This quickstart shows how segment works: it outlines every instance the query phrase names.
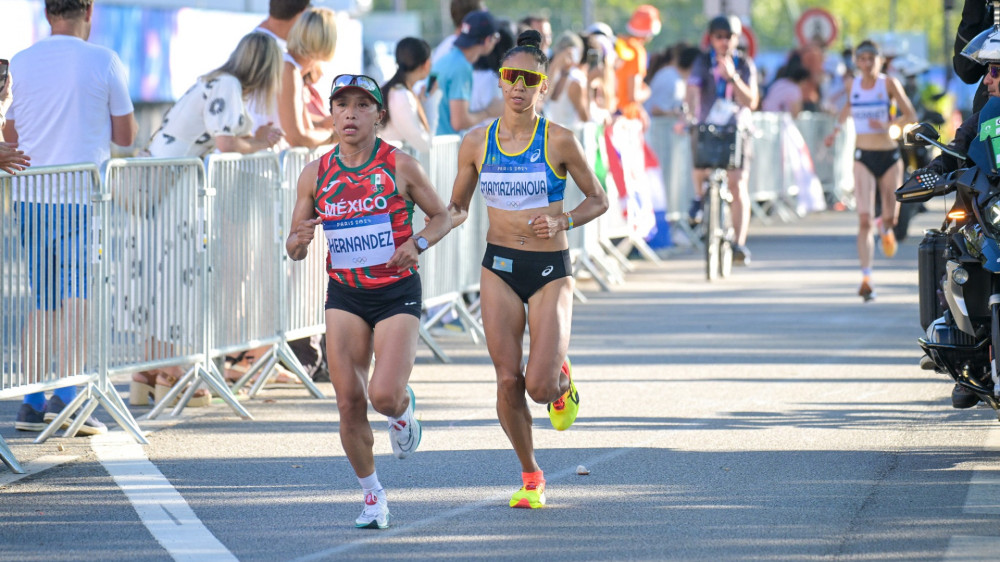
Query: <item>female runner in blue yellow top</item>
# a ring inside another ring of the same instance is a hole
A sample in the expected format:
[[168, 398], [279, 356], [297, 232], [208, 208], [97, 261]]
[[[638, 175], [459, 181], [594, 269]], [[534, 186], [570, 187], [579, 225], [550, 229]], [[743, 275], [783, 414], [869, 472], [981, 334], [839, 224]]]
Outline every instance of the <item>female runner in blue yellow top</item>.
[[[385, 528], [390, 523], [386, 495], [376, 475], [372, 449], [374, 440], [367, 416], [368, 398], [376, 411], [389, 417], [390, 439], [395, 456], [402, 459], [415, 451], [421, 439], [421, 424], [413, 417], [414, 395], [407, 383], [414, 363], [422, 304], [420, 280], [416, 270], [418, 255], [450, 232], [449, 215], [418, 162], [378, 138], [375, 131], [385, 115], [382, 93], [376, 81], [365, 75], [340, 75], [334, 79], [330, 100], [334, 126], [340, 142], [334, 150], [306, 166], [298, 179], [296, 202], [286, 249], [292, 260], [304, 259], [317, 226], [322, 225], [329, 249], [326, 318], [329, 369], [340, 415], [340, 438], [346, 454], [364, 491], [365, 508], [356, 521], [357, 528]], [[430, 218], [422, 232], [413, 233], [412, 218], [414, 203]], [[378, 359], [368, 382], [373, 352]]]
[[[589, 222], [607, 210], [607, 198], [592, 170], [588, 167], [581, 146], [570, 131], [539, 116], [536, 109], [548, 87], [545, 55], [540, 49], [541, 35], [533, 29], [520, 34], [517, 45], [504, 55], [499, 82], [505, 101], [503, 116], [488, 126], [472, 130], [463, 140], [459, 154], [459, 167], [449, 208], [455, 228], [466, 219], [473, 194], [478, 186], [488, 207], [489, 227], [481, 277], [481, 311], [488, 349], [495, 367], [498, 385], [497, 407], [499, 419], [521, 463], [523, 487], [510, 499], [510, 506], [536, 508], [545, 505], [545, 481], [534, 455], [530, 414], [524, 392], [537, 403], [548, 404], [550, 419], [557, 430], [567, 429], [576, 418], [579, 402], [566, 355], [569, 343], [574, 286], [565, 231]], [[563, 194], [568, 172], [587, 198], [570, 212], [563, 211]], [[526, 321], [530, 329], [530, 353], [526, 366], [522, 366], [522, 343]]]

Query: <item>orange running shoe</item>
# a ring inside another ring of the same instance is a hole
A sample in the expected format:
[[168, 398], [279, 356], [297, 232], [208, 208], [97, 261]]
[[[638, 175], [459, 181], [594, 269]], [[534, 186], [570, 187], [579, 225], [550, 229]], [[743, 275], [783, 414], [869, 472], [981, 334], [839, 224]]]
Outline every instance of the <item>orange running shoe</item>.
[[896, 254], [898, 245], [892, 228], [881, 232], [881, 243], [883, 254], [888, 258], [892, 258]]

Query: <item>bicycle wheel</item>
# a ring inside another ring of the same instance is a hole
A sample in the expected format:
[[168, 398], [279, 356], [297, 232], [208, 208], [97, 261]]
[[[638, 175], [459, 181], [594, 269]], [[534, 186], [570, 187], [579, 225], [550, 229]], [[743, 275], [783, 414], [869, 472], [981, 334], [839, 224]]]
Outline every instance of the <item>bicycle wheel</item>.
[[711, 281], [717, 279], [719, 275], [721, 267], [720, 243], [721, 239], [720, 210], [721, 205], [719, 180], [717, 170], [712, 172], [705, 195], [707, 198], [703, 218], [705, 234], [706, 270], [706, 280]]
[[732, 219], [732, 210], [731, 205], [732, 197], [728, 188], [722, 189], [720, 184], [720, 190], [722, 193], [719, 198], [720, 202], [719, 209], [720, 216], [719, 221], [720, 226], [719, 247], [719, 274], [721, 278], [726, 278], [731, 274], [733, 265], [733, 248], [735, 232]]

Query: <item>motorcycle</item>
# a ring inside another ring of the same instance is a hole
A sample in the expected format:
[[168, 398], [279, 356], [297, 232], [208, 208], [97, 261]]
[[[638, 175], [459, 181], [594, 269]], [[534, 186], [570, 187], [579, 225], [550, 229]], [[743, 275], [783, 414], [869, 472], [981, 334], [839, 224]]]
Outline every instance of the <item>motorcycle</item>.
[[[942, 176], [926, 171], [917, 171], [894, 193], [898, 202], [916, 203], [955, 193], [956, 199], [940, 228], [928, 230], [918, 250], [920, 321], [927, 334], [918, 341], [928, 359], [921, 360], [923, 366], [949, 375], [960, 385], [974, 394], [1000, 414], [1000, 383], [997, 353], [1000, 348], [1000, 174], [991, 166], [971, 165]], [[938, 134], [929, 123], [920, 123], [904, 132], [905, 143], [917, 145], [933, 145], [966, 163], [969, 157], [938, 142]]]

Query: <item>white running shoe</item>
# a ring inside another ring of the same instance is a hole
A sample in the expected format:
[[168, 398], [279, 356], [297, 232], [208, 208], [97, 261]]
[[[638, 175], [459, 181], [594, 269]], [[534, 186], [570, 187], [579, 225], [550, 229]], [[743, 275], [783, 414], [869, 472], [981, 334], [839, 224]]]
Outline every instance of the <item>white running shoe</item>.
[[414, 418], [415, 397], [411, 387], [407, 385], [406, 389], [410, 399], [406, 412], [394, 422], [390, 421], [389, 426], [390, 439], [394, 455], [398, 458], [402, 459], [415, 452], [420, 443], [422, 436], [422, 429], [419, 421]]
[[356, 528], [381, 529], [389, 528], [389, 520], [390, 514], [384, 489], [381, 489], [371, 493], [366, 494], [364, 500], [365, 506], [363, 511], [360, 516], [356, 519]]

